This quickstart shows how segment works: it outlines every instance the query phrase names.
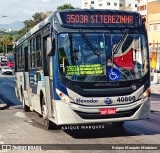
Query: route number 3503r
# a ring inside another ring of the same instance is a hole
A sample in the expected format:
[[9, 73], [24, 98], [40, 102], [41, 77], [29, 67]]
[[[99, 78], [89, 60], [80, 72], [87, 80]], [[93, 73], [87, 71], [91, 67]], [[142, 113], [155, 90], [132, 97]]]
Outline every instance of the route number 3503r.
[[137, 100], [136, 99], [136, 97], [134, 96], [130, 96], [128, 97], [118, 97], [117, 101], [120, 102], [129, 102]]

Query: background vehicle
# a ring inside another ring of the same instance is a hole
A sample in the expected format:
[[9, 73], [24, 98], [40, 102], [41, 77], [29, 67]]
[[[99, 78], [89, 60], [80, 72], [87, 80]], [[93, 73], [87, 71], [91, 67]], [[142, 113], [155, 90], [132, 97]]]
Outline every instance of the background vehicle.
[[14, 67], [14, 61], [9, 61], [7, 62], [7, 66], [8, 66], [12, 68]]
[[[31, 29], [26, 35], [16, 42], [15, 48], [15, 52], [16, 90], [17, 95], [23, 103], [23, 107], [25, 111], [32, 110], [36, 111], [43, 117], [45, 125], [48, 129], [52, 127], [52, 122], [58, 125], [71, 124], [113, 122], [122, 125], [124, 121], [149, 118], [150, 108], [150, 93], [149, 89], [150, 85], [149, 54], [147, 40], [147, 34], [144, 21], [139, 13], [127, 11], [103, 10], [74, 10], [55, 11], [48, 18]], [[113, 64], [107, 65], [109, 59]]]
[[1, 59], [5, 58], [6, 57], [2, 55], [0, 57], [0, 61], [1, 63]]
[[10, 69], [12, 68], [8, 66], [4, 66], [2, 67], [1, 68], [1, 72], [3, 75], [7, 74], [12, 75], [13, 73], [13, 69]]
[[1, 56], [0, 59], [0, 65], [2, 66], [6, 66], [7, 64], [7, 60], [8, 62], [7, 57], [3, 56]]
[[7, 66], [7, 63], [5, 62], [1, 62], [1, 67], [6, 66]]
[[7, 57], [2, 57], [1, 60], [1, 62], [7, 62], [7, 60], [8, 62]]

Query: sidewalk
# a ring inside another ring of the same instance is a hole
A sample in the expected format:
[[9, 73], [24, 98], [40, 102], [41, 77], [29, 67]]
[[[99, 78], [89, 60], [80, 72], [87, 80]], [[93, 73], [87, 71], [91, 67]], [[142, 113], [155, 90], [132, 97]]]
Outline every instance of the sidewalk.
[[151, 86], [151, 93], [160, 95], [160, 84], [155, 84], [157, 85], [153, 84]]

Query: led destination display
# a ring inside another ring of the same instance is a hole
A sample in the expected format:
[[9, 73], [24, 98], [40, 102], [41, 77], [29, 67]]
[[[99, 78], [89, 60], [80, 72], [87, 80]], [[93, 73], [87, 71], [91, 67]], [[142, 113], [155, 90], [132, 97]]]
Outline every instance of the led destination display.
[[59, 13], [61, 20], [61, 25], [64, 26], [68, 27], [72, 26], [82, 27], [86, 27], [90, 26], [95, 27], [104, 27], [109, 26], [113, 27], [120, 26], [124, 27], [125, 26], [131, 27], [140, 25], [139, 18], [140, 16], [137, 14], [135, 14], [127, 12], [117, 12], [111, 11], [113, 12], [107, 11], [73, 11], [69, 12], [59, 12]]
[[103, 70], [101, 65], [99, 64], [88, 64], [86, 65], [79, 65], [67, 66], [66, 74], [69, 76], [72, 75], [90, 75], [103, 74]]
[[112, 24], [119, 24], [117, 23], [124, 24], [133, 24], [133, 16], [131, 15], [92, 15], [88, 16], [88, 15], [67, 14], [66, 17], [66, 22], [70, 24], [71, 23], [82, 23], [86, 24], [84, 23], [89, 24], [87, 23], [98, 24], [96, 23], [105, 24], [109, 23]]

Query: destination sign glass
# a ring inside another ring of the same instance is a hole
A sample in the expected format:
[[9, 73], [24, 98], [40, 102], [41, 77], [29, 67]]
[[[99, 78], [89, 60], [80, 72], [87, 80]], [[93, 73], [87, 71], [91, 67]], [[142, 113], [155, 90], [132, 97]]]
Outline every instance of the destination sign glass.
[[69, 76], [70, 75], [92, 75], [103, 74], [103, 69], [101, 65], [99, 64], [88, 64], [84, 65], [77, 65], [67, 66], [67, 70], [66, 74]]
[[77, 28], [78, 27], [99, 27], [136, 27], [140, 25], [139, 14], [137, 13], [126, 12], [122, 12], [118, 11], [119, 12], [113, 11], [73, 11], [69, 12], [59, 12], [60, 20], [61, 20], [60, 23], [62, 26]]

